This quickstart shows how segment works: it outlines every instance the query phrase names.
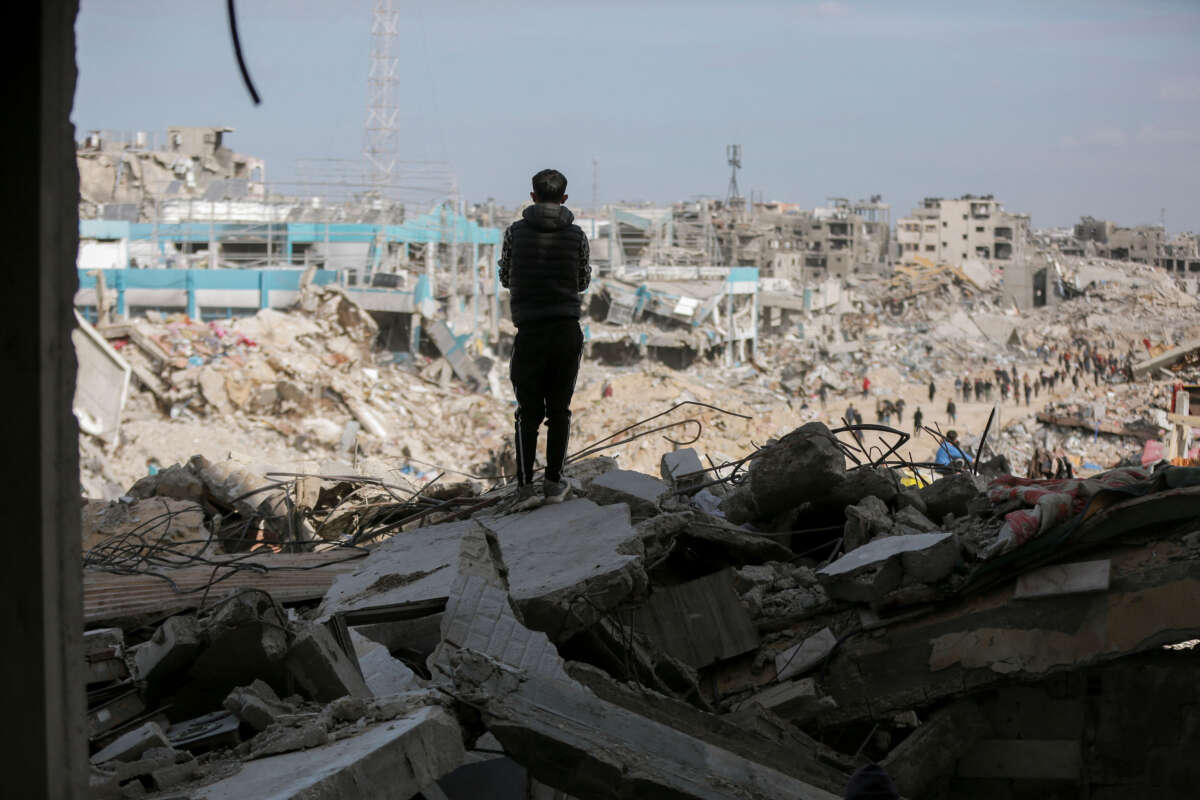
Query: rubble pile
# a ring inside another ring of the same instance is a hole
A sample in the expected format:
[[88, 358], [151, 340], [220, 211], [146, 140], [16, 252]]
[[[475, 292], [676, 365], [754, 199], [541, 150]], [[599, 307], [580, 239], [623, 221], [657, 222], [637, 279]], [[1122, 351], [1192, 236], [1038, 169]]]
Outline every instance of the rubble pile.
[[[128, 489], [128, 500], [84, 512], [97, 521], [84, 573], [94, 796], [121, 797], [170, 792], [208, 798], [257, 796], [466, 797], [467, 775], [501, 795], [513, 767], [521, 771], [512, 796], [723, 798], [840, 798], [850, 773], [867, 762], [881, 762], [907, 798], [1067, 796], [1081, 785], [1126, 796], [1175, 796], [1200, 740], [1194, 679], [1200, 616], [1200, 468], [1131, 466], [1086, 478], [1043, 480], [954, 472], [927, 484], [907, 485], [905, 459], [895, 454], [865, 458], [854, 429], [836, 433], [816, 420], [711, 467], [703, 452], [682, 446], [663, 453], [654, 475], [628, 469], [609, 456], [576, 457], [566, 468], [571, 498], [528, 511], [512, 511], [513, 492], [464, 483], [408, 498], [338, 475], [266, 481], [255, 495], [235, 467], [194, 459]], [[297, 537], [300, 523], [320, 528], [302, 495], [358, 516], [332, 537]], [[188, 529], [254, 528], [235, 554], [224, 535], [188, 551], [171, 524], [191, 513]], [[1169, 709], [1134, 709], [1142, 692], [1105, 690], [1115, 683], [1170, 692]]]

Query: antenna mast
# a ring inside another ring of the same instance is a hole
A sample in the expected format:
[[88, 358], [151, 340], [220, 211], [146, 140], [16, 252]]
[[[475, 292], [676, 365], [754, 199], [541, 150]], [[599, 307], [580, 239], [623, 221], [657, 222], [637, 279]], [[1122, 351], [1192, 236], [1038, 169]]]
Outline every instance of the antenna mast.
[[742, 148], [740, 144], [727, 145], [727, 162], [731, 169], [731, 175], [727, 195], [727, 203], [731, 208], [743, 206], [745, 201], [741, 196], [737, 181], [737, 170], [741, 168]]
[[372, 21], [372, 45], [367, 82], [367, 112], [364, 127], [364, 156], [369, 170], [369, 182], [381, 196], [392, 182], [398, 155], [398, 107], [396, 101], [396, 89], [398, 82], [398, 57], [393, 54], [393, 45], [398, 33], [400, 13], [393, 5], [393, 0], [376, 0]]

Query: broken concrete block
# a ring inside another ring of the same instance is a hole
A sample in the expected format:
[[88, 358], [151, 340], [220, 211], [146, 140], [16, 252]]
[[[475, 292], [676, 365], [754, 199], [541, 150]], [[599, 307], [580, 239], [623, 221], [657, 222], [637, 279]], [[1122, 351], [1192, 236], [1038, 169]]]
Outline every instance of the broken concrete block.
[[983, 487], [975, 477], [965, 472], [959, 472], [941, 478], [922, 488], [919, 493], [926, 506], [927, 517], [940, 523], [948, 513], [959, 517], [968, 514], [968, 504], [979, 495]]
[[826, 712], [837, 708], [837, 704], [832, 697], [824, 695], [815, 679], [811, 678], [804, 678], [799, 680], [780, 683], [756, 694], [739, 704], [738, 709], [753, 705], [760, 706], [798, 725], [802, 725]]
[[927, 506], [920, 494], [919, 490], [911, 487], [901, 487], [897, 495], [896, 501], [898, 508], [910, 507], [914, 508], [923, 514], [928, 516], [928, 511]]
[[895, 524], [909, 529], [913, 532], [926, 533], [938, 531], [938, 527], [918, 510], [909, 505], [897, 511], [893, 516]]
[[826, 506], [843, 507], [856, 504], [868, 497], [875, 497], [888, 504], [892, 503], [897, 496], [900, 488], [896, 475], [889, 468], [864, 466], [855, 468], [845, 473], [841, 478], [829, 491], [827, 495], [811, 498], [814, 503]]
[[646, 562], [651, 564], [655, 563], [670, 550], [678, 534], [686, 529], [694, 520], [695, 514], [689, 511], [659, 514], [637, 523], [635, 527]]
[[607, 472], [593, 480], [587, 490], [588, 496], [597, 503], [603, 505], [622, 503], [627, 505], [633, 518], [648, 517], [658, 513], [660, 500], [668, 491], [668, 485], [660, 480], [636, 471], [618, 469]]
[[156, 629], [151, 639], [136, 648], [134, 659], [135, 668], [138, 679], [150, 682], [158, 681], [190, 665], [204, 647], [204, 637], [199, 623], [193, 614], [171, 616]]
[[667, 482], [673, 491], [691, 490], [703, 483], [712, 479], [712, 475], [703, 471], [705, 468], [695, 449], [689, 447], [666, 453], [660, 458], [660, 474], [663, 480]]
[[770, 798], [799, 798], [803, 800], [836, 800], [837, 795], [601, 699], [572, 680], [552, 679], [528, 680], [479, 654], [459, 652], [455, 660], [455, 693], [480, 706], [485, 724], [512, 758], [524, 766], [534, 778], [573, 796], [590, 798], [669, 797], [678, 800], [738, 797], [759, 800]]
[[843, 531], [843, 545], [847, 552], [858, 548], [880, 535], [890, 531], [893, 524], [887, 506], [884, 501], [874, 496], [868, 495], [855, 504], [845, 508], [846, 520]]
[[567, 477], [577, 481], [585, 491], [594, 479], [608, 472], [619, 468], [616, 459], [610, 456], [595, 456], [567, 465], [562, 473]]
[[146, 499], [158, 496], [201, 503], [205, 496], [205, 488], [203, 483], [186, 465], [174, 464], [152, 475], [145, 476], [134, 483], [126, 494], [137, 499]]
[[479, 529], [472, 519], [420, 528], [390, 538], [373, 548], [370, 555], [352, 572], [340, 574], [326, 594], [317, 617], [323, 620], [335, 614], [447, 597], [456, 575], [460, 549], [464, 536]]
[[637, 551], [637, 533], [630, 524], [628, 507], [619, 504], [600, 506], [588, 499], [577, 499], [560, 504], [545, 506], [530, 512], [499, 517], [479, 517], [479, 522], [495, 535], [507, 574], [508, 591], [527, 628], [544, 632], [559, 642], [594, 623], [599, 616], [627, 599], [645, 592], [648, 581], [640, 556], [628, 554], [631, 542]]
[[101, 764], [111, 761], [134, 761], [150, 748], [157, 747], [169, 747], [169, 742], [161, 727], [156, 722], [148, 722], [143, 725], [122, 735], [91, 757], [91, 764]]
[[369, 697], [370, 693], [361, 674], [324, 625], [317, 623], [303, 623], [299, 627], [286, 656], [287, 669], [308, 697], [324, 702], [329, 702], [347, 694], [357, 697]]
[[845, 458], [833, 435], [823, 423], [814, 421], [801, 426], [769, 446], [750, 462], [748, 483], [759, 517], [765, 518], [793, 508], [808, 500], [818, 501], [840, 483], [845, 473]]
[[1100, 591], [1108, 591], [1110, 584], [1111, 559], [1100, 560], [1048, 566], [1025, 573], [1018, 577], [1013, 595], [1014, 599], [1023, 599]]
[[952, 533], [931, 533], [889, 536], [876, 539], [850, 552], [818, 571], [818, 577], [830, 597], [853, 602], [875, 603], [886, 593], [899, 587], [903, 580], [930, 583], [946, 577], [954, 567], [958, 557], [958, 544]]
[[190, 795], [197, 800], [242, 800], [246, 798], [360, 798], [411, 797], [460, 765], [465, 756], [459, 724], [444, 708], [424, 707], [403, 718], [368, 726], [360, 733], [307, 750], [262, 758], [245, 763], [237, 773], [213, 784], [192, 790]]
[[787, 561], [794, 557], [794, 553], [774, 537], [755, 534], [708, 515], [697, 514], [693, 520], [679, 535], [687, 538], [688, 545], [700, 553], [715, 560], [719, 563], [737, 566], [748, 564], [759, 564], [770, 561]]
[[649, 641], [670, 655], [697, 669], [756, 649], [760, 643], [757, 631], [744, 607], [740, 604], [734, 587], [732, 570], [727, 569], [705, 577], [655, 590], [644, 605], [634, 613], [633, 628], [646, 636]]
[[248, 686], [235, 688], [225, 699], [222, 704], [225, 709], [233, 713], [242, 721], [257, 731], [266, 730], [280, 715], [295, 713], [295, 708], [282, 702], [271, 687], [259, 679]]
[[385, 646], [362, 635], [351, 628], [350, 635], [367, 688], [376, 697], [399, 694], [420, 688], [420, 684], [416, 675], [405, 663], [393, 657]]
[[207, 686], [230, 687], [248, 684], [259, 677], [275, 685], [282, 685], [284, 656], [288, 653], [287, 624], [268, 593], [257, 591], [245, 591], [220, 602], [212, 616], [204, 622], [204, 637], [209, 643], [192, 664], [189, 674]]
[[991, 726], [977, 704], [969, 700], [964, 700], [938, 711], [890, 752], [881, 765], [893, 779], [902, 794], [907, 797], [924, 797], [940, 779], [953, 774], [958, 760], [973, 748], [978, 740], [989, 733]]
[[913, 546], [902, 551], [901, 557], [905, 583], [934, 583], [943, 579], [951, 573], [959, 557], [959, 548], [957, 538], [951, 533], [931, 533], [917, 535], [938, 537], [923, 547], [914, 541]]
[[776, 655], [775, 660], [778, 680], [786, 680], [810, 671], [825, 661], [832, 653], [837, 644], [837, 638], [827, 626], [814, 635]]

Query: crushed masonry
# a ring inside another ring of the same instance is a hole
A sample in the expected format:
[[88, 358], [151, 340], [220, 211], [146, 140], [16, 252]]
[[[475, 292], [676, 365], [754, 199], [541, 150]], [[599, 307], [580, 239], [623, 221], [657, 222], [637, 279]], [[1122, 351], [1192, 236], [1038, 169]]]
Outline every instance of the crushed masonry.
[[[1191, 438], [1196, 373], [1194, 299], [1157, 274], [1110, 269], [1085, 257], [1054, 268], [1076, 295], [1049, 309], [1013, 309], [984, 265], [907, 266], [890, 276], [850, 276], [829, 305], [798, 309], [784, 290], [763, 293], [765, 334], [741, 367], [707, 363], [704, 320], [695, 331], [674, 327], [657, 281], [606, 277], [577, 397], [566, 501], [518, 511], [508, 484], [511, 409], [491, 351], [460, 340], [459, 328], [425, 314], [442, 358], [427, 363], [371, 349], [386, 332], [346, 289], [305, 286], [296, 308], [215, 324], [157, 315], [94, 329], [127, 361], [134, 384], [119, 431], [84, 438], [84, 648], [93, 797], [454, 797], [455, 774], [481, 764], [505, 765], [528, 797], [837, 798], [857, 768], [879, 762], [906, 797], [1079, 797], [1173, 797], [1196, 783], [1193, 753], [1200, 750], [1200, 472]], [[1166, 317], [1162, 334], [1126, 349], [1132, 311]], [[168, 459], [155, 441], [211, 427], [214, 440]], [[999, 400], [974, 381], [1020, 377], [1020, 393]], [[962, 463], [932, 463], [955, 425]], [[136, 469], [104, 456], [115, 435]], [[1037, 405], [1025, 402], [1024, 378], [1042, 394]], [[952, 396], [962, 408], [957, 422], [941, 411]], [[687, 370], [648, 363], [687, 356]], [[1168, 371], [1177, 386], [1148, 388]]]

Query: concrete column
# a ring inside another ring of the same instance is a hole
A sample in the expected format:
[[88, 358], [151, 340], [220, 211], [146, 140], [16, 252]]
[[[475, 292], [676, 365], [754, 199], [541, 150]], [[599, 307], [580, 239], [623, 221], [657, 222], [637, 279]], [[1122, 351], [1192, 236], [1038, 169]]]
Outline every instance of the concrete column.
[[726, 293], [726, 300], [727, 320], [726, 318], [727, 334], [726, 361], [726, 366], [733, 366], [734, 362], [734, 340], [735, 336], [734, 319], [734, 298], [732, 293]]
[[21, 77], [8, 83], [5, 138], [18, 156], [4, 159], [0, 168], [5, 191], [0, 210], [20, 236], [12, 237], [7, 255], [22, 268], [10, 271], [8, 288], [0, 297], [3, 356], [13, 390], [7, 399], [6, 447], [10, 455], [0, 466], [3, 484], [13, 498], [20, 498], [20, 535], [7, 538], [0, 566], [0, 585], [5, 586], [5, 602], [0, 605], [0, 639], [11, 645], [0, 663], [0, 703], [9, 733], [0, 754], [5, 796], [39, 798], [84, 798], [88, 792], [83, 663], [77, 424], [71, 410], [77, 366], [69, 334], [75, 325], [72, 306], [78, 279], [75, 263], [78, 235], [78, 176], [70, 112], [76, 80], [74, 25], [78, 6], [74, 0], [46, 0], [26, 7], [25, 35], [4, 53], [4, 73]]

